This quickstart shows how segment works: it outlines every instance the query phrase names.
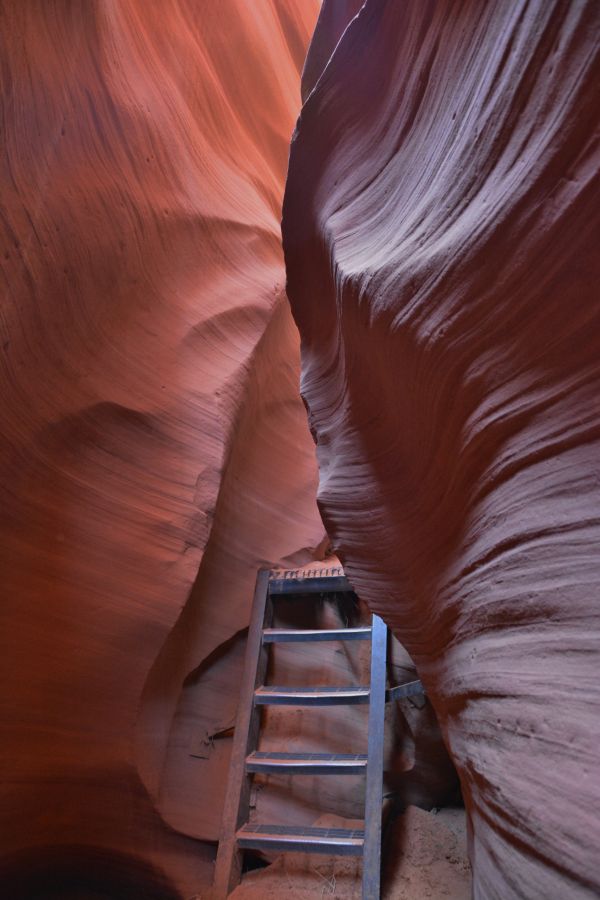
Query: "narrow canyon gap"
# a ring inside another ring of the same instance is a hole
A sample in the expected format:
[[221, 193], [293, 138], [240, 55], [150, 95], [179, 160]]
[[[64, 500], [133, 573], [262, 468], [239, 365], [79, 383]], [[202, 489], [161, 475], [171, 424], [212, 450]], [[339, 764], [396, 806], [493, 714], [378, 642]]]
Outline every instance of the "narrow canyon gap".
[[[598, 837], [598, 546], [598, 191], [596, 150], [599, 10], [592, 2], [398, 2], [347, 0], [89, 0], [84, 3], [7, 0], [0, 9], [3, 128], [0, 467], [0, 687], [2, 770], [0, 881], [11, 899], [189, 900], [211, 884], [254, 577], [258, 566], [297, 566], [329, 555], [324, 523], [362, 598], [385, 617], [416, 659], [459, 771], [471, 821], [476, 898], [595, 897], [599, 887], [594, 855]], [[385, 778], [419, 829], [456, 784], [430, 705], [423, 710], [391, 711]], [[359, 816], [359, 794], [337, 780], [320, 794], [318, 784], [257, 794], [257, 814], [310, 825], [320, 801], [345, 820]], [[316, 656], [279, 666], [286, 677], [340, 679], [359, 673], [350, 658], [321, 647]], [[320, 749], [354, 747], [362, 725], [359, 711], [321, 719], [311, 738]], [[302, 99], [305, 103], [292, 145], [283, 224], [289, 297], [302, 340], [302, 384], [319, 463], [299, 394], [300, 343], [286, 297], [280, 219], [290, 141]], [[297, 735], [273, 715], [272, 739]], [[408, 856], [410, 840], [398, 840], [396, 857]], [[405, 653], [397, 669], [415, 673]]]

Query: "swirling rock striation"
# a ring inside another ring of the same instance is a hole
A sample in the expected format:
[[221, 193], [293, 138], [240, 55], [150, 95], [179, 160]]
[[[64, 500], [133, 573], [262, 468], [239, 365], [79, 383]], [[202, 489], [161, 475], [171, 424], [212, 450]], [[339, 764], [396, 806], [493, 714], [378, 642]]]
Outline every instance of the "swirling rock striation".
[[[2, 743], [1, 872], [3, 888], [15, 900], [46, 883], [63, 900], [83, 889], [113, 898], [126, 895], [132, 881], [149, 896], [190, 896], [211, 879], [214, 848], [188, 837], [202, 835], [203, 809], [212, 800], [190, 776], [185, 791], [173, 791], [173, 732], [182, 744], [177, 712], [186, 677], [247, 624], [256, 568], [263, 563], [313, 559], [324, 533], [315, 505], [316, 465], [298, 389], [298, 339], [282, 290], [284, 278], [279, 222], [289, 138], [300, 103], [300, 70], [318, 6], [313, 0], [105, 2], [31, 4], [14, 1], [1, 9], [3, 124], [1, 254], [4, 289], [1, 312], [0, 545], [2, 580], [0, 680]], [[196, 735], [180, 752], [190, 767]]]
[[348, 26], [330, 58], [319, 50], [324, 71], [314, 74], [292, 145], [283, 220], [289, 298], [302, 338], [302, 383], [320, 466], [319, 503], [329, 534], [361, 596], [390, 623], [413, 657], [433, 702], [460, 775], [470, 818], [475, 897], [487, 900], [548, 897], [589, 898], [598, 896], [600, 685], [599, 611], [600, 308], [598, 104], [600, 7], [594, 2], [481, 3], [366, 0], [357, 17], [348, 4]]

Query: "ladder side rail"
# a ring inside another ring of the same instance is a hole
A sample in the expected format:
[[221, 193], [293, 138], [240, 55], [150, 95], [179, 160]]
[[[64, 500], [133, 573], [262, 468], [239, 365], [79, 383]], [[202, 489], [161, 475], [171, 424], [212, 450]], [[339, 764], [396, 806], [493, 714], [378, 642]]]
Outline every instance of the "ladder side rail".
[[380, 900], [381, 854], [384, 741], [386, 682], [387, 627], [381, 618], [374, 614], [372, 624], [370, 700], [368, 726], [368, 756], [365, 797], [365, 830], [363, 860], [363, 900]]
[[268, 648], [262, 644], [262, 634], [265, 624], [269, 624], [272, 617], [272, 606], [269, 596], [269, 570], [263, 568], [258, 572], [251, 614], [242, 683], [234, 733], [227, 789], [213, 885], [213, 900], [225, 900], [230, 892], [239, 883], [241, 876], [241, 853], [236, 840], [236, 832], [247, 818], [249, 811], [251, 776], [246, 770], [246, 757], [257, 748], [260, 725], [260, 708], [254, 704], [254, 690], [265, 681], [268, 658]]

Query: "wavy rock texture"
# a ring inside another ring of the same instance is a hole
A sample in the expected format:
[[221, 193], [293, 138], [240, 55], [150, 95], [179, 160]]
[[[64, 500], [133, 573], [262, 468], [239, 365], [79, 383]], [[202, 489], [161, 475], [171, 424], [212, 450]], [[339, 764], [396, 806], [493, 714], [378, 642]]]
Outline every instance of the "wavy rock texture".
[[[598, 103], [600, 9], [596, 2], [450, 3], [368, 0], [346, 29], [320, 76], [309, 72], [306, 101], [292, 147], [283, 222], [289, 296], [302, 338], [303, 386], [320, 465], [319, 503], [331, 538], [361, 596], [391, 624], [415, 661], [438, 713], [460, 776], [469, 813], [476, 898], [598, 897], [600, 644], [598, 639], [600, 403]], [[335, 35], [316, 37], [321, 47], [335, 46]]]
[[306, 45], [318, 11], [316, 0], [197, 2], [190, 0], [95, 2], [78, 3], [3, 3], [1, 19], [3, 116], [2, 307], [1, 514], [2, 598], [0, 640], [3, 745], [1, 831], [3, 888], [13, 899], [52, 889], [63, 900], [75, 889], [115, 900], [136, 884], [136, 896], [189, 896], [212, 876], [213, 849], [185, 837], [201, 832], [203, 809], [214, 799], [197, 780], [172, 801], [174, 743], [182, 740], [180, 708], [187, 678], [246, 625], [257, 565], [317, 557], [324, 533], [315, 504], [316, 465], [303, 407], [297, 395], [298, 340], [281, 287], [284, 277], [279, 228], [280, 205], [291, 130], [300, 104], [299, 81]]

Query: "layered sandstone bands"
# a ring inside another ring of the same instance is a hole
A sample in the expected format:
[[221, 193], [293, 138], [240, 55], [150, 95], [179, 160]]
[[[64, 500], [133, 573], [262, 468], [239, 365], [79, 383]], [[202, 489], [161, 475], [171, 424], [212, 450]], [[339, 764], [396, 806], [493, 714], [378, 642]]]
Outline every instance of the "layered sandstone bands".
[[[49, 885], [117, 896], [126, 889], [159, 898], [190, 896], [210, 881], [227, 767], [226, 733], [235, 709], [254, 572], [260, 564], [294, 567], [325, 557], [328, 544], [314, 502], [317, 467], [298, 393], [298, 339], [284, 298], [279, 216], [290, 134], [299, 106], [300, 70], [319, 4], [303, 0], [37, 5], [15, 2], [2, 10], [4, 120], [1, 347], [1, 684], [3, 738], [2, 882], [14, 899]], [[329, 530], [361, 595], [391, 623], [418, 663], [461, 775], [473, 829], [472, 851], [477, 898], [589, 897], [597, 894], [598, 725], [597, 552], [598, 467], [597, 174], [595, 150], [598, 14], [593, 2], [438, 3], [325, 2], [303, 75], [304, 110], [293, 147], [284, 224], [290, 297], [303, 340], [304, 387], [321, 466], [320, 504]], [[446, 790], [446, 766], [432, 719], [412, 711], [408, 730], [396, 716], [388, 780], [401, 797], [424, 805]], [[285, 669], [301, 678], [356, 673], [354, 662], [320, 652]], [[297, 821], [312, 821], [305, 794], [264, 793], [263, 810]], [[332, 784], [328, 805], [341, 816], [359, 815], [358, 794]], [[348, 716], [314, 738], [355, 741], [361, 722]], [[273, 743], [299, 736], [274, 718]]]
[[599, 10], [595, 2], [432, 3], [367, 0], [359, 13], [348, 3], [347, 28], [328, 62], [323, 47], [334, 46], [340, 27], [323, 10], [320, 24], [332, 32], [317, 36], [306, 99], [292, 147], [283, 221], [289, 300], [302, 337], [302, 382], [320, 465], [319, 503], [329, 534], [361, 596], [390, 623], [415, 660], [439, 716], [459, 773], [472, 827], [471, 850], [476, 898], [595, 897], [600, 889], [597, 864], [599, 781], [598, 507], [600, 330], [598, 294], [598, 146]]
[[[2, 767], [1, 860], [3, 888], [11, 897], [30, 896], [37, 880], [67, 898], [71, 887], [113, 897], [132, 883], [138, 895], [190, 897], [211, 880], [214, 846], [191, 838], [217, 839], [226, 774], [191, 756], [204, 735], [205, 718], [216, 727], [221, 713], [195, 693], [197, 669], [212, 666], [247, 623], [256, 567], [266, 563], [297, 564], [313, 558], [324, 533], [314, 502], [316, 479], [314, 452], [298, 391], [298, 338], [281, 288], [285, 280], [278, 223], [290, 136], [300, 104], [300, 71], [318, 8], [311, 0], [127, 3], [47, 4], [7, 3], [2, 12], [3, 171], [1, 357], [1, 624]], [[239, 684], [231, 667], [222, 690], [234, 710]], [[194, 698], [190, 735], [187, 699]]]

